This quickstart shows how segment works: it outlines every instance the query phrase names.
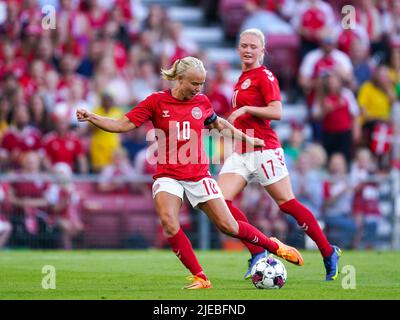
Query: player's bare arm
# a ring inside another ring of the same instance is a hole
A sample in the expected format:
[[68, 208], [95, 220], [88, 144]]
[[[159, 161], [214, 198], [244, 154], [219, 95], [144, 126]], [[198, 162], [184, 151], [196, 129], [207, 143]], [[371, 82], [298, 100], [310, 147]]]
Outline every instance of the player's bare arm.
[[239, 117], [244, 114], [248, 114], [265, 119], [272, 120], [280, 120], [282, 116], [282, 103], [279, 101], [271, 101], [267, 106], [263, 107], [248, 106], [244, 106], [236, 110], [229, 116], [228, 121], [232, 123]]
[[114, 119], [102, 116], [95, 114], [83, 109], [78, 109], [76, 113], [77, 118], [79, 122], [89, 122], [101, 129], [108, 132], [117, 133], [127, 132], [136, 128], [135, 124], [134, 124], [125, 116], [119, 119]]
[[217, 117], [217, 120], [211, 124], [210, 125], [211, 128], [215, 128], [220, 131], [223, 135], [231, 137], [233, 133], [234, 138], [241, 141], [245, 141], [251, 145], [255, 146], [256, 147], [264, 147], [265, 145], [264, 140], [252, 137], [251, 137], [247, 135], [233, 126], [233, 125], [226, 120], [220, 117]]

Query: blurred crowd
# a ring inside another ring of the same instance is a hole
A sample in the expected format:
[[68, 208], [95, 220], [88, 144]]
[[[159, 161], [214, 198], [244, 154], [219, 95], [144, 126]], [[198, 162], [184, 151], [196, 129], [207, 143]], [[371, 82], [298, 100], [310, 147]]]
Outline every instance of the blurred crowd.
[[[24, 234], [24, 239], [52, 228], [60, 230], [59, 242], [63, 248], [72, 248], [72, 239], [85, 232], [78, 208], [80, 199], [74, 184], [73, 175], [98, 174], [96, 191], [102, 193], [150, 193], [149, 188], [140, 184], [120, 182], [119, 177], [135, 180], [135, 175], [148, 175], [154, 172], [154, 164], [146, 155], [148, 125], [123, 135], [107, 133], [92, 126], [76, 123], [75, 112], [77, 108], [83, 108], [104, 116], [118, 118], [152, 92], [166, 88], [170, 85], [159, 78], [159, 69], [170, 66], [174, 60], [189, 55], [198, 56], [208, 68], [206, 91], [218, 115], [225, 117], [230, 113], [230, 101], [235, 80], [228, 76], [235, 66], [223, 60], [210, 64], [204, 49], [184, 33], [185, 26], [169, 18], [166, 8], [158, 5], [146, 6], [139, 0], [7, 0], [0, 2], [0, 173], [10, 175], [12, 182], [0, 184], [0, 247], [5, 245], [11, 234]], [[400, 84], [400, 0], [363, 0], [345, 1], [355, 7], [356, 28], [344, 28], [341, 1], [303, 0], [269, 0], [217, 1], [187, 1], [202, 7], [209, 22], [220, 24], [229, 38], [229, 31], [222, 14], [223, 6], [235, 3], [244, 11], [234, 32], [236, 36], [243, 27], [258, 27], [267, 34], [267, 60], [273, 58], [273, 51], [268, 52], [269, 36], [283, 31], [298, 37], [298, 46], [294, 53], [299, 60], [295, 70], [274, 69], [285, 93], [287, 82], [295, 89], [294, 101], [304, 103], [307, 113], [306, 122], [290, 121], [290, 133], [284, 147], [296, 194], [313, 211], [332, 237], [344, 242], [343, 247], [373, 247], [377, 236], [388, 233], [380, 204], [381, 183], [397, 160], [391, 157], [396, 126], [394, 114], [399, 108]], [[294, 222], [286, 219], [257, 186], [249, 186], [238, 201], [253, 222], [267, 233], [299, 240]], [[56, 24], [54, 29], [42, 28], [43, 7], [46, 3], [56, 7]], [[210, 158], [223, 158], [224, 150], [216, 141], [207, 138], [206, 145]], [[212, 165], [213, 174], [217, 174], [220, 166]], [[306, 136], [306, 128], [311, 128], [311, 134]]]

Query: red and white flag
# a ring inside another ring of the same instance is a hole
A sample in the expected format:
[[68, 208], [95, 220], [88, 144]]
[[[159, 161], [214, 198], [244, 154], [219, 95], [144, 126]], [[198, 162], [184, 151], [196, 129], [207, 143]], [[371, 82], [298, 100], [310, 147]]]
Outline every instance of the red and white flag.
[[374, 153], [378, 155], [382, 155], [387, 153], [391, 151], [393, 140], [393, 129], [391, 125], [384, 123], [378, 123], [375, 127], [373, 132], [372, 135], [371, 145], [371, 149]]

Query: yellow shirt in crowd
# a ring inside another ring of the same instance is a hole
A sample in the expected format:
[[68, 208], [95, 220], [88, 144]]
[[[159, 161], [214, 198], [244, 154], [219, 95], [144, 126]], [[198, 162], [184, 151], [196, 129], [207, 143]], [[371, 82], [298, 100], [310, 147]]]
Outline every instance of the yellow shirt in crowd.
[[[112, 155], [114, 151], [120, 147], [120, 139], [119, 134], [115, 133], [110, 133], [94, 127], [93, 132], [91, 138], [90, 150], [91, 160], [92, 165], [95, 170], [100, 170], [104, 167], [112, 162]], [[98, 115], [115, 119], [121, 118], [124, 114], [121, 108], [113, 106], [107, 113], [103, 107], [98, 107], [93, 110], [94, 113]]]
[[[363, 112], [367, 113], [370, 120], [380, 120], [387, 121], [390, 119], [391, 111], [391, 105], [390, 100], [387, 94], [379, 88], [378, 88], [371, 82], [367, 80], [360, 88], [358, 95], [358, 102]], [[363, 118], [363, 124], [367, 120]]]

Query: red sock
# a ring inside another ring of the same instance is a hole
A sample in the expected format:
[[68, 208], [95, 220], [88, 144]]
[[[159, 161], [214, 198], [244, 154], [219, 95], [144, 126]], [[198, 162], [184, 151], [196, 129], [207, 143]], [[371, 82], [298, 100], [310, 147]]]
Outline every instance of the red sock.
[[[225, 200], [229, 208], [232, 215], [235, 219], [237, 221], [242, 221], [248, 223], [250, 223], [245, 215], [241, 210], [234, 206], [231, 200]], [[242, 242], [253, 256], [264, 251], [264, 248], [255, 245], [246, 241], [242, 241]]]
[[292, 199], [280, 205], [280, 209], [284, 212], [294, 217], [298, 224], [305, 232], [317, 245], [323, 257], [328, 257], [333, 253], [333, 249], [319, 225], [316, 219], [310, 210], [303, 205], [296, 199]]
[[237, 222], [239, 226], [238, 238], [240, 239], [262, 247], [272, 253], [275, 254], [279, 247], [277, 243], [271, 240], [258, 230], [258, 229], [251, 225], [245, 222], [241, 221], [237, 221]]
[[181, 228], [179, 230], [174, 236], [167, 238], [167, 239], [171, 246], [173, 251], [185, 266], [193, 275], [197, 275], [207, 280], [199, 263], [196, 257], [193, 249], [191, 244], [189, 240]]

